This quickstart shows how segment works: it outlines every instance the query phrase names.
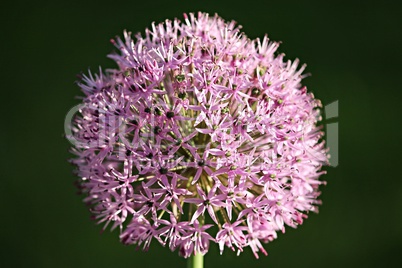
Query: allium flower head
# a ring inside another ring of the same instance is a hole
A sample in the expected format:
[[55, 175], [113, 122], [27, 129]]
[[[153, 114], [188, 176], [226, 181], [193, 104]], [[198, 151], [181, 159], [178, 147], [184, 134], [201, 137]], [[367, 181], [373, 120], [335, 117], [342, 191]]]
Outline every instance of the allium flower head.
[[146, 250], [154, 239], [187, 258], [196, 252], [207, 253], [211, 241], [217, 243], [222, 253], [225, 247], [240, 252], [249, 246], [257, 258], [259, 252], [266, 254], [262, 244], [275, 239], [278, 231], [285, 232], [285, 226], [295, 227], [303, 222], [307, 212], [316, 210], [322, 164], [327, 162], [326, 150], [321, 140], [323, 134], [317, 126], [320, 102], [300, 84], [305, 66], [298, 67], [298, 61], [284, 61], [284, 54], [274, 55], [279, 45], [265, 37], [261, 40], [249, 40], [234, 22], [227, 23], [217, 16], [199, 13], [197, 18], [194, 14], [184, 15], [184, 21], [175, 20], [152, 26], [143, 36], [124, 32], [124, 39], [117, 38], [111, 41], [118, 51], [108, 56], [117, 62], [118, 67], [95, 75], [83, 75], [79, 85], [85, 94], [82, 107], [74, 119], [72, 130], [76, 141], [72, 151], [76, 156], [71, 162], [77, 166], [80, 187], [95, 219], [120, 230], [120, 239], [125, 244], [134, 244]]

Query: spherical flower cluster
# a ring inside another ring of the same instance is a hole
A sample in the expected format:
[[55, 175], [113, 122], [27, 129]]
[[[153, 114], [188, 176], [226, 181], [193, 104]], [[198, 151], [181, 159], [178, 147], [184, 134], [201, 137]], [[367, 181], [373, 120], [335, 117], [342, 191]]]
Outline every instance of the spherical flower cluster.
[[265, 37], [261, 40], [249, 40], [234, 22], [227, 23], [217, 16], [201, 13], [184, 15], [184, 21], [175, 20], [152, 26], [143, 37], [139, 34], [132, 38], [131, 33], [125, 32], [124, 37], [111, 40], [118, 52], [108, 56], [117, 62], [118, 68], [95, 74], [83, 75], [79, 85], [85, 95], [81, 108], [74, 118], [72, 128], [75, 144], [72, 150], [76, 157], [70, 161], [77, 166], [77, 174], [80, 178], [78, 185], [95, 219], [120, 230], [120, 239], [125, 244], [134, 244], [147, 250], [153, 239], [186, 257], [196, 253], [207, 253], [211, 241], [217, 243], [222, 253], [225, 247], [240, 252], [246, 247], [250, 247], [255, 256], [260, 252], [266, 254], [262, 244], [277, 238], [277, 231], [285, 232], [285, 226], [295, 227], [303, 222], [307, 212], [316, 210], [322, 165], [328, 161], [318, 122], [320, 102], [300, 84], [305, 66], [298, 68], [298, 61], [284, 61], [282, 54], [274, 55], [279, 45]]

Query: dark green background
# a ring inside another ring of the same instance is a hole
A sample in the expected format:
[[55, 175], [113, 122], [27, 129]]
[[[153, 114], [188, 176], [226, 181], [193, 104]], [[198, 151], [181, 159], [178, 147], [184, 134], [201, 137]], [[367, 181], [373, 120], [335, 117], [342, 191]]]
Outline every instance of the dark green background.
[[400, 1], [276, 1], [200, 1], [196, 3], [173, 1], [127, 1], [57, 2], [53, 1], [25, 2], [17, 1], [13, 4], [1, 4], [1, 116], [0, 147], [1, 151], [0, 188], [1, 238], [0, 263], [1, 267], [185, 267], [185, 260], [154, 243], [147, 254], [119, 244], [117, 232], [99, 234], [101, 227], [89, 220], [89, 214], [73, 186], [72, 167], [67, 163], [69, 143], [63, 139], [63, 122], [68, 109], [79, 102], [75, 97], [81, 94], [74, 83], [77, 73], [102, 66], [113, 67], [113, 62], [105, 57], [113, 48], [108, 39], [127, 29], [134, 32], [143, 31], [153, 21], [159, 22], [167, 18], [182, 17], [182, 12], [197, 11], [217, 12], [227, 20], [234, 19], [244, 26], [243, 30], [252, 38], [261, 37], [267, 32], [273, 40], [284, 41], [279, 50], [292, 59], [297, 57], [308, 64], [307, 72], [313, 73], [304, 82], [325, 105], [339, 99], [339, 117], [331, 122], [339, 122], [340, 131], [339, 148], [339, 167], [328, 169], [327, 186], [323, 188], [323, 204], [318, 215], [312, 214], [298, 230], [287, 229], [286, 234], [266, 246], [270, 256], [255, 260], [249, 249], [239, 257], [228, 251], [219, 257], [217, 246], [212, 246], [205, 259], [207, 267], [401, 267], [402, 233], [402, 210], [401, 149], [402, 15]]

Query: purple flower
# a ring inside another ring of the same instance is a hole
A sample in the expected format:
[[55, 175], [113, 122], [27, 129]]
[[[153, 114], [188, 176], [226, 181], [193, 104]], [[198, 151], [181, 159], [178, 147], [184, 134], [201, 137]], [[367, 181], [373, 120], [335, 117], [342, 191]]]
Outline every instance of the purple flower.
[[308, 212], [317, 209], [322, 165], [327, 163], [327, 152], [321, 139], [323, 134], [318, 126], [320, 102], [301, 85], [305, 66], [298, 68], [298, 61], [284, 61], [283, 54], [274, 56], [279, 44], [267, 39], [249, 40], [232, 21], [227, 23], [217, 16], [199, 13], [197, 18], [194, 14], [184, 15], [184, 21], [175, 20], [152, 26], [143, 36], [124, 32], [124, 39], [111, 40], [118, 51], [108, 56], [117, 62], [117, 68], [94, 74], [84, 75], [78, 84], [84, 93], [83, 105], [72, 121], [72, 137], [75, 141], [72, 151], [76, 157], [70, 161], [76, 165], [80, 189], [95, 219], [120, 230], [120, 239], [125, 244], [134, 244], [147, 250], [153, 239], [186, 257], [196, 253], [207, 253], [211, 241], [218, 244], [221, 252], [227, 247], [240, 253], [249, 246], [257, 258], [259, 252], [266, 254], [262, 244], [277, 238], [277, 231], [285, 232], [286, 226], [295, 227], [302, 223]]
[[210, 224], [202, 225], [196, 220], [188, 230], [189, 235], [183, 239], [180, 247], [179, 254], [186, 258], [189, 257], [193, 254], [199, 253], [203, 254], [207, 253], [209, 247], [209, 243], [211, 240], [214, 241], [214, 238], [210, 234], [205, 231], [213, 225]]
[[216, 236], [216, 240], [219, 245], [220, 251], [222, 255], [222, 253], [225, 245], [234, 251], [235, 247], [239, 250], [239, 254], [243, 249], [243, 247], [247, 246], [247, 242], [246, 235], [243, 233], [248, 230], [247, 226], [243, 225], [242, 226], [242, 221], [237, 221], [232, 224], [229, 222], [225, 223], [217, 234]]
[[195, 204], [197, 206], [197, 210], [196, 210], [191, 219], [191, 223], [192, 223], [202, 215], [204, 214], [205, 210], [207, 210], [210, 216], [213, 220], [214, 222], [218, 224], [218, 221], [214, 210], [215, 208], [224, 207], [224, 203], [220, 200], [224, 200], [225, 196], [223, 194], [219, 195], [216, 194], [216, 189], [217, 191], [218, 184], [216, 183], [211, 190], [210, 189], [207, 196], [198, 184], [197, 186], [197, 190], [198, 196], [202, 197], [200, 198], [188, 198], [183, 202], [191, 203]]

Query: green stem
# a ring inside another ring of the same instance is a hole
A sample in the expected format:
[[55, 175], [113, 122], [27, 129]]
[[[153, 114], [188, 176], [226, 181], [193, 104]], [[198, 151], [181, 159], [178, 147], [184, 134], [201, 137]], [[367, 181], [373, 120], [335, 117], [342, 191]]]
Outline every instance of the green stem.
[[198, 253], [194, 256], [192, 256], [188, 259], [187, 268], [203, 268], [203, 254], [199, 253]]

